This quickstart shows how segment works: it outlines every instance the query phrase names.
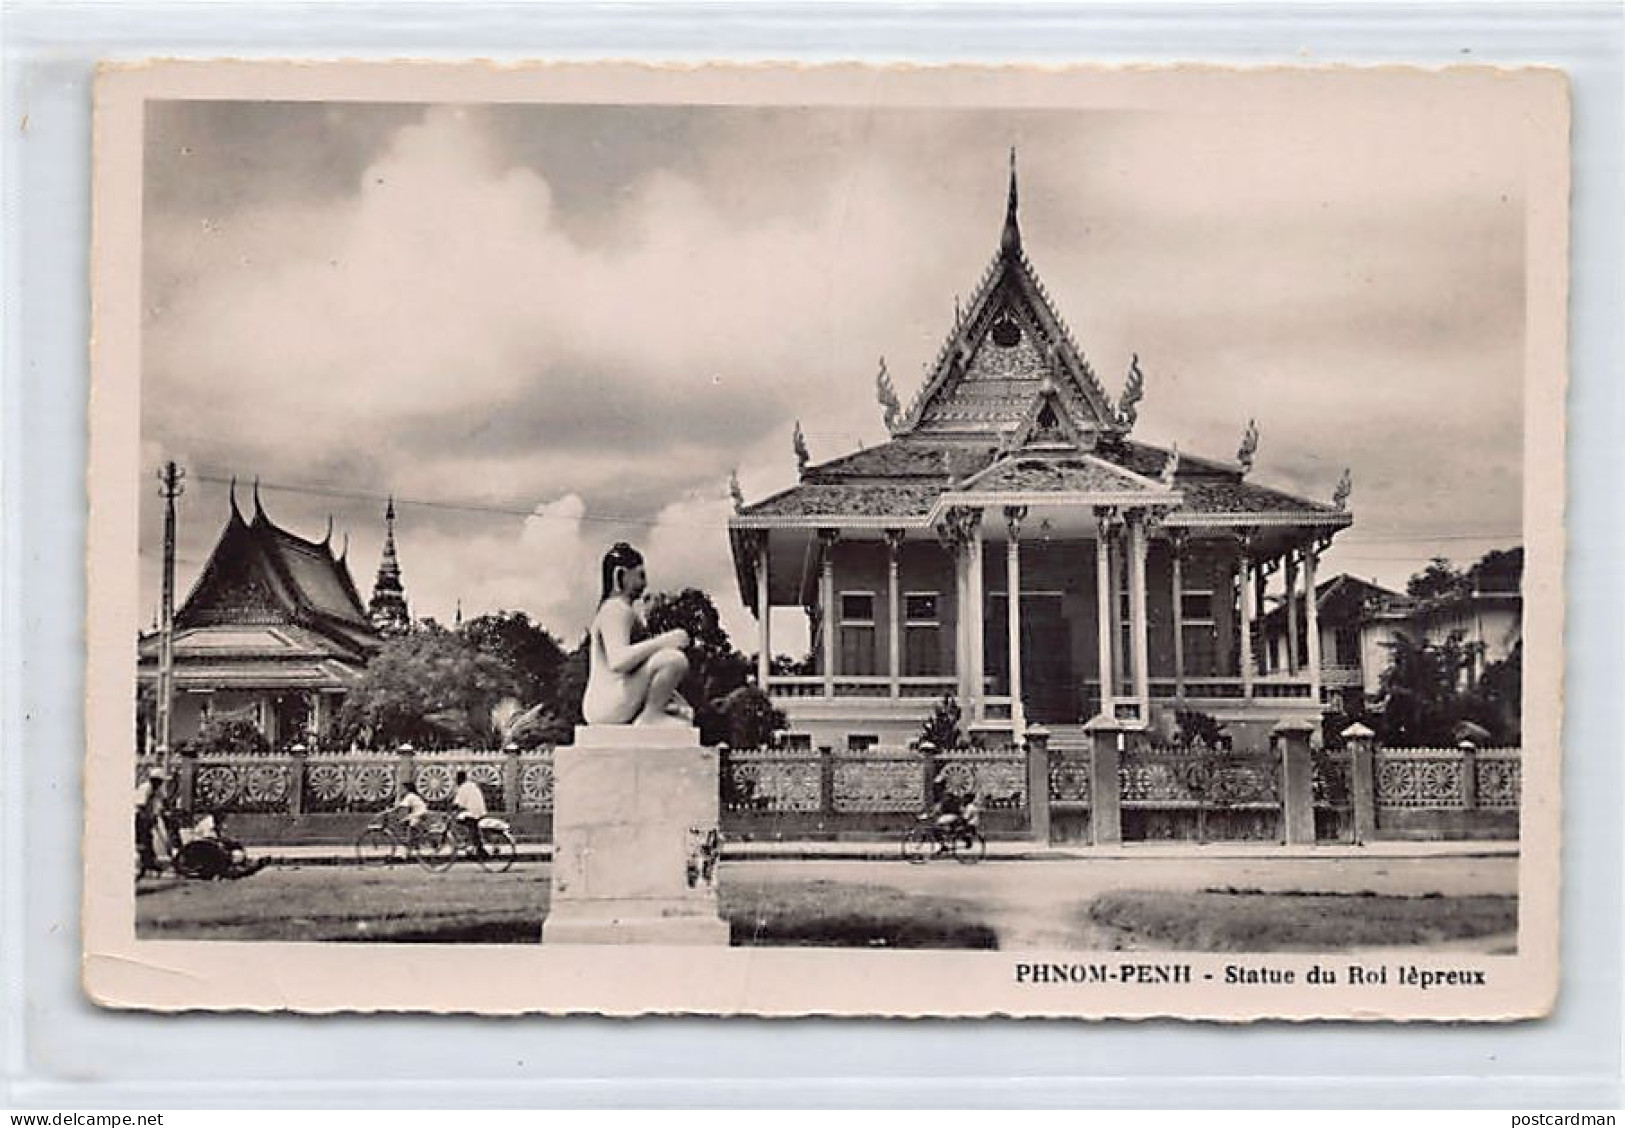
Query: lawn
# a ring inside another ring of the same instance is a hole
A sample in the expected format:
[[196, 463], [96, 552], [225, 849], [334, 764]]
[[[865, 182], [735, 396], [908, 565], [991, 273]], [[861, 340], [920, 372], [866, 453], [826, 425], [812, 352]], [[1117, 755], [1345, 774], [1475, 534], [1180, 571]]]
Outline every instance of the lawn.
[[1517, 898], [1510, 896], [1405, 896], [1370, 894], [1264, 892], [1259, 890], [1207, 889], [1199, 891], [1115, 891], [1096, 897], [1081, 911], [1085, 921], [1111, 939], [1115, 948], [1218, 952], [1317, 951], [1472, 941], [1483, 942], [1488, 952], [1512, 952], [1516, 946]]
[[[522, 867], [502, 876], [465, 869], [440, 879], [408, 866], [381, 870], [331, 867], [269, 870], [239, 882], [145, 882], [137, 903], [138, 933], [146, 939], [510, 943], [537, 943], [550, 901], [546, 869]], [[997, 936], [974, 903], [954, 898], [912, 893], [877, 884], [815, 880], [767, 881], [724, 877], [719, 901], [735, 946], [819, 946], [885, 948], [996, 948]]]

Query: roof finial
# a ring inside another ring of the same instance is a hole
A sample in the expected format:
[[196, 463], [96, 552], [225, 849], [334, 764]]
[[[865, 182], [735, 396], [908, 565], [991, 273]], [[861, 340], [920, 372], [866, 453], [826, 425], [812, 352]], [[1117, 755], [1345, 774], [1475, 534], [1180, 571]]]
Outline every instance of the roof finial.
[[1333, 504], [1339, 510], [1346, 510], [1352, 490], [1352, 474], [1350, 469], [1345, 468], [1336, 486], [1333, 496]]
[[1180, 462], [1180, 456], [1177, 442], [1172, 444], [1167, 456], [1160, 475], [1160, 481], [1165, 488], [1174, 488], [1177, 473]]
[[237, 519], [241, 519], [241, 515], [238, 505], [235, 491], [237, 487], [237, 479], [235, 475], [232, 475], [229, 486], [229, 501], [232, 516]]
[[322, 542], [323, 546], [330, 545], [334, 529], [334, 521], [333, 514], [330, 512], [327, 517], [326, 531]]
[[743, 511], [745, 502], [737, 467], [731, 469], [728, 485], [729, 493], [735, 514]]
[[253, 488], [253, 499], [256, 518], [262, 518], [266, 517], [263, 507], [260, 495], [260, 480], [257, 474], [254, 479]]
[[1138, 405], [1143, 396], [1144, 380], [1138, 361], [1138, 354], [1132, 354], [1130, 368], [1119, 404], [1119, 425], [1124, 432], [1131, 431], [1137, 420]]
[[798, 418], [795, 422], [792, 440], [793, 449], [797, 460], [798, 475], [804, 474], [810, 457], [804, 433]]
[[349, 546], [350, 536], [347, 529], [343, 536], [342, 546], [338, 558], [341, 563], [346, 560]]
[[1236, 455], [1236, 461], [1241, 466], [1243, 474], [1249, 473], [1253, 466], [1259, 443], [1259, 431], [1255, 419], [1249, 419]]
[[1001, 239], [1001, 250], [1008, 255], [1019, 254], [1021, 247], [1021, 238], [1018, 220], [1018, 194], [1016, 149], [1013, 145], [1010, 150], [1010, 171], [1006, 218]]
[[901, 408], [894, 386], [889, 375], [884, 356], [879, 358], [879, 364], [876, 380], [877, 399], [883, 409], [883, 422], [889, 432], [895, 431]]

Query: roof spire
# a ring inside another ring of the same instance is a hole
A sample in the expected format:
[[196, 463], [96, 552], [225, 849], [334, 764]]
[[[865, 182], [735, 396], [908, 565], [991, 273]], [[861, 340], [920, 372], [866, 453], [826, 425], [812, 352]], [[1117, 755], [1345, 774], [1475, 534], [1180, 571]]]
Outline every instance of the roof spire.
[[1010, 152], [1010, 171], [1006, 218], [1001, 238], [1001, 250], [1007, 255], [1019, 255], [1021, 248], [1021, 238], [1018, 220], [1018, 194], [1016, 148], [1012, 146]]
[[369, 607], [369, 616], [376, 628], [384, 635], [404, 634], [409, 628], [410, 623], [394, 538], [395, 511], [392, 494], [387, 501], [385, 514], [386, 530], [381, 558]]

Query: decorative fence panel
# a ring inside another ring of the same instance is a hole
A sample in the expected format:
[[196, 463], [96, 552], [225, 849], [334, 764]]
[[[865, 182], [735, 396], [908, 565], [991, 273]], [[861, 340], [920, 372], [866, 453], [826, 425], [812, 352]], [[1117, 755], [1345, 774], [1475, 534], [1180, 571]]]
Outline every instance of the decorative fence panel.
[[216, 811], [224, 813], [277, 811], [286, 809], [294, 784], [294, 776], [287, 757], [248, 755], [243, 756], [199, 758], [192, 783], [194, 809]]
[[518, 810], [526, 812], [553, 812], [555, 785], [553, 756], [551, 750], [540, 750], [535, 752], [523, 753], [519, 758], [518, 783]]
[[401, 758], [393, 753], [315, 754], [304, 760], [302, 778], [302, 811], [309, 813], [370, 812], [381, 810], [394, 800], [397, 793]]
[[433, 807], [448, 807], [456, 787], [456, 772], [463, 771], [480, 787], [489, 809], [499, 811], [506, 808], [506, 791], [504, 769], [508, 756], [502, 752], [457, 751], [440, 752], [417, 753], [413, 758], [415, 771], [414, 777], [419, 793]]
[[1377, 803], [1379, 807], [1460, 809], [1468, 805], [1463, 756], [1459, 749], [1441, 749], [1380, 749], [1376, 755], [1376, 781]]
[[1248, 755], [1209, 751], [1194, 751], [1146, 748], [1126, 751], [1119, 772], [1123, 808], [1275, 807], [1280, 805], [1280, 758], [1276, 755]]
[[1476, 798], [1480, 808], [1495, 810], [1518, 810], [1521, 800], [1521, 754], [1519, 749], [1485, 749], [1476, 754]]
[[874, 746], [859, 752], [836, 752], [834, 756], [832, 788], [832, 804], [834, 812], [872, 812], [895, 813], [920, 811], [928, 804], [926, 759], [911, 749]]
[[938, 773], [947, 787], [956, 794], [977, 796], [979, 804], [986, 810], [1022, 810], [1028, 805], [1027, 753], [1017, 749], [1007, 747], [993, 750], [966, 749], [938, 753], [936, 763]]
[[811, 749], [728, 750], [722, 761], [721, 798], [723, 809], [729, 812], [814, 813], [822, 810], [822, 760], [819, 753]]

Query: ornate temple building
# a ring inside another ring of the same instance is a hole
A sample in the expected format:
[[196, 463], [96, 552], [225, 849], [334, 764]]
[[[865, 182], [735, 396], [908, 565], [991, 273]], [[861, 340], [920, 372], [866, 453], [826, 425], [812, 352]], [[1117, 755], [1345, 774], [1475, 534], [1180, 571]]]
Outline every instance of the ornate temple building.
[[[342, 550], [336, 556], [331, 547], [332, 524], [322, 542], [309, 541], [277, 526], [266, 513], [255, 489], [253, 519], [244, 519], [232, 488], [229, 518], [199, 577], [175, 616], [172, 739], [177, 747], [198, 732], [207, 720], [241, 718], [255, 723], [273, 747], [311, 741], [324, 732], [382, 637], [359, 597]], [[140, 639], [138, 677], [144, 698], [157, 685], [159, 641], [156, 631]], [[392, 558], [392, 536], [386, 547], [386, 565]]]
[[[729, 530], [740, 589], [759, 621], [759, 681], [786, 711], [794, 737], [841, 749], [907, 740], [945, 692], [956, 696], [965, 719], [995, 740], [1023, 741], [1030, 726], [1043, 724], [1057, 744], [1099, 713], [1136, 725], [1167, 726], [1182, 709], [1208, 714], [1224, 724], [1238, 748], [1261, 745], [1279, 720], [1317, 718], [1323, 708], [1316, 603], [1290, 597], [1316, 587], [1317, 560], [1335, 533], [1351, 524], [1346, 473], [1331, 503], [1299, 497], [1249, 480], [1258, 434], [1250, 424], [1234, 459], [1196, 457], [1132, 437], [1143, 384], [1137, 359], [1116, 402], [1106, 392], [1053, 305], [1023, 248], [1013, 156], [1007, 208], [998, 250], [909, 407], [902, 409], [883, 365], [877, 382], [891, 441], [816, 465], [798, 440], [799, 485], [751, 505], [737, 499]], [[1278, 575], [1288, 606], [1304, 609], [1286, 625], [1292, 651], [1304, 639], [1307, 661], [1276, 673], [1263, 671], [1261, 621], [1268, 578]], [[811, 670], [791, 676], [771, 672], [772, 607], [804, 607], [811, 623]]]

